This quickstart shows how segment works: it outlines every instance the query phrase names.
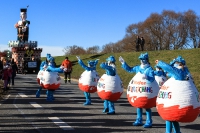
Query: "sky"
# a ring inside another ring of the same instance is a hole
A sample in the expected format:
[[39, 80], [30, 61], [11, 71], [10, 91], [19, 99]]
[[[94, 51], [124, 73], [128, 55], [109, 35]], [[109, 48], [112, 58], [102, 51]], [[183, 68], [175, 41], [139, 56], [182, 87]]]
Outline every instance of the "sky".
[[17, 31], [14, 26], [20, 19], [20, 8], [25, 8], [29, 5], [27, 12], [27, 18], [30, 22], [29, 29], [29, 41], [38, 41], [38, 48], [43, 48], [42, 57], [46, 56], [47, 53], [49, 53], [53, 56], [63, 56], [64, 54], [63, 49], [69, 46], [77, 45], [86, 49], [86, 48], [94, 46], [99, 46], [100, 48], [104, 45], [110, 43], [115, 43], [124, 38], [126, 33], [126, 29], [129, 25], [144, 21], [153, 13], [157, 13], [161, 14], [163, 10], [172, 10], [176, 12], [184, 12], [190, 9], [196, 12], [197, 15], [200, 16], [200, 0], [0, 0], [0, 51], [11, 50], [8, 46], [8, 41], [13, 40], [13, 41], [17, 40]]

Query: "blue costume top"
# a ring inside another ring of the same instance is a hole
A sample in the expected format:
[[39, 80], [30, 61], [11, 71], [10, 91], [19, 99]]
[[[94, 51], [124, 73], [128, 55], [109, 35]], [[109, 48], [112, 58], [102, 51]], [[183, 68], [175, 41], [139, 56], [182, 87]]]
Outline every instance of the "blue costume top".
[[185, 69], [179, 69], [175, 67], [171, 66], [168, 64], [162, 61], [158, 61], [157, 67], [158, 65], [160, 67], [168, 73], [169, 73], [170, 76], [177, 80], [186, 80], [187, 78], [188, 71], [184, 68]]
[[150, 81], [151, 82], [153, 82], [155, 79], [154, 75], [154, 71], [150, 65], [145, 66], [147, 67], [141, 68], [143, 67], [136, 65], [138, 66], [131, 67], [129, 66], [125, 63], [123, 63], [122, 66], [123, 69], [130, 73], [136, 73], [141, 72], [139, 73], [144, 74], [148, 77], [146, 79]]
[[98, 60], [92, 61], [88, 61], [88, 65], [91, 67], [86, 66], [82, 61], [83, 60], [78, 60], [78, 62], [81, 66], [83, 68], [87, 71], [91, 71], [96, 70], [96, 66], [98, 62]]
[[56, 68], [54, 61], [55, 61], [53, 57], [48, 58], [50, 59], [46, 59], [49, 60], [49, 63], [47, 68], [46, 71], [53, 72], [63, 73], [64, 71], [64, 70], [60, 68]]
[[[107, 63], [101, 63], [100, 66], [101, 68], [106, 70], [106, 74], [111, 76], [115, 76], [116, 74], [116, 68], [112, 66]], [[111, 56], [106, 59], [109, 63], [110, 62], [114, 63], [116, 61], [114, 57], [115, 56]]]

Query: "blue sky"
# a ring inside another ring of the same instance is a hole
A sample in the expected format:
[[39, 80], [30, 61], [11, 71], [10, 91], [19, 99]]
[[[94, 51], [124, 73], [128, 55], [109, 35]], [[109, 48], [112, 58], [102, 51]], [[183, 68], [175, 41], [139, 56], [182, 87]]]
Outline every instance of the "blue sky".
[[160, 13], [164, 10], [172, 10], [178, 12], [183, 12], [189, 9], [194, 10], [199, 17], [200, 13], [200, 0], [0, 0], [0, 52], [6, 49], [10, 49], [7, 44], [9, 40], [17, 40], [17, 32], [13, 25], [20, 20], [20, 8], [26, 8], [27, 4], [29, 6], [27, 14], [27, 20], [31, 21], [29, 35], [29, 40], [34, 41], [38, 41], [38, 47], [43, 49], [42, 56], [46, 56], [46, 53], [51, 53], [52, 56], [59, 56], [64, 55], [63, 49], [68, 46], [76, 45], [81, 47], [86, 48], [96, 45], [101, 47], [106, 44], [113, 42], [114, 43], [124, 38], [126, 32], [126, 28], [131, 24], [136, 23], [143, 21], [153, 13]]

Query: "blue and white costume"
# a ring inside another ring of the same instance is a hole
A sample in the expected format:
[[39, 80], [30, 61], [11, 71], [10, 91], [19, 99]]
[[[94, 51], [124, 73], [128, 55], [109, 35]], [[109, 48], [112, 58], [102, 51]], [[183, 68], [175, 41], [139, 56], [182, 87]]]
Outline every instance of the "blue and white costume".
[[[139, 56], [140, 62], [141, 60], [141, 65], [137, 65], [133, 67], [128, 66], [127, 64], [121, 56], [120, 55], [119, 60], [122, 64], [122, 68], [128, 72], [131, 73], [136, 73], [136, 74], [132, 79], [129, 84], [127, 91], [127, 96], [129, 103], [133, 106], [137, 108], [137, 118], [135, 122], [132, 124], [135, 126], [143, 126], [144, 128], [148, 128], [152, 127], [152, 115], [151, 108], [156, 106], [156, 100], [159, 89], [159, 87], [155, 80], [154, 71], [152, 67], [150, 66], [149, 61], [148, 53], [144, 53]], [[146, 123], [143, 125], [142, 118], [143, 107], [144, 108], [146, 109]]]
[[99, 79], [98, 73], [96, 71], [96, 65], [98, 64], [98, 60], [92, 61], [93, 60], [88, 61], [88, 66], [86, 66], [80, 58], [80, 57], [77, 56], [78, 62], [82, 68], [86, 69], [85, 70], [81, 75], [79, 79], [79, 87], [83, 92], [84, 90], [84, 96], [85, 94], [86, 102], [82, 105], [91, 105], [91, 100], [90, 93], [93, 93], [97, 91], [97, 83]]
[[180, 130], [179, 122], [191, 122], [195, 120], [198, 116], [199, 115], [200, 103], [198, 99], [196, 98], [199, 94], [192, 80], [189, 79], [188, 74], [189, 70], [185, 67], [184, 68], [185, 62], [185, 60], [180, 56], [173, 61], [175, 63], [170, 63], [170, 65], [162, 61], [156, 61], [157, 65], [157, 66], [161, 67], [164, 71], [166, 71], [171, 78], [166, 81], [161, 88], [158, 94], [157, 103], [157, 108], [158, 112], [162, 118], [166, 121], [166, 133], [172, 133], [172, 127], [174, 131], [174, 133], [181, 133]]
[[123, 92], [123, 88], [121, 79], [120, 78], [117, 74], [115, 64], [115, 60], [114, 56], [111, 56], [106, 59], [107, 62], [106, 63], [102, 63], [101, 62], [100, 67], [106, 71], [106, 74], [103, 74], [101, 78], [99, 80], [97, 87], [99, 97], [103, 100], [104, 100], [104, 108], [103, 113], [109, 112], [106, 114], [115, 114], [114, 100], [115, 101], [117, 101], [119, 99]]

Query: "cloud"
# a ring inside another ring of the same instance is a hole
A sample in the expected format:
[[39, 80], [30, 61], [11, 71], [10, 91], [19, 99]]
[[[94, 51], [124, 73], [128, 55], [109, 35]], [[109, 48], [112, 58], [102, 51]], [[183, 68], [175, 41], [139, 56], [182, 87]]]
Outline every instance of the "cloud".
[[50, 56], [63, 56], [64, 54], [63, 49], [65, 48], [61, 47], [50, 46], [42, 45], [44, 46], [40, 45], [39, 44], [38, 48], [42, 48], [43, 50], [41, 54], [42, 57], [46, 57], [46, 54], [49, 53], [52, 55]]
[[[61, 47], [57, 46], [58, 47], [53, 46], [39, 45], [38, 48], [42, 48], [43, 50], [41, 54], [42, 57], [46, 57], [46, 54], [49, 53], [53, 56], [63, 56], [64, 54], [63, 49], [65, 48]], [[8, 47], [8, 45], [2, 44], [0, 44], [0, 51], [9, 50], [11, 50], [11, 47]]]

